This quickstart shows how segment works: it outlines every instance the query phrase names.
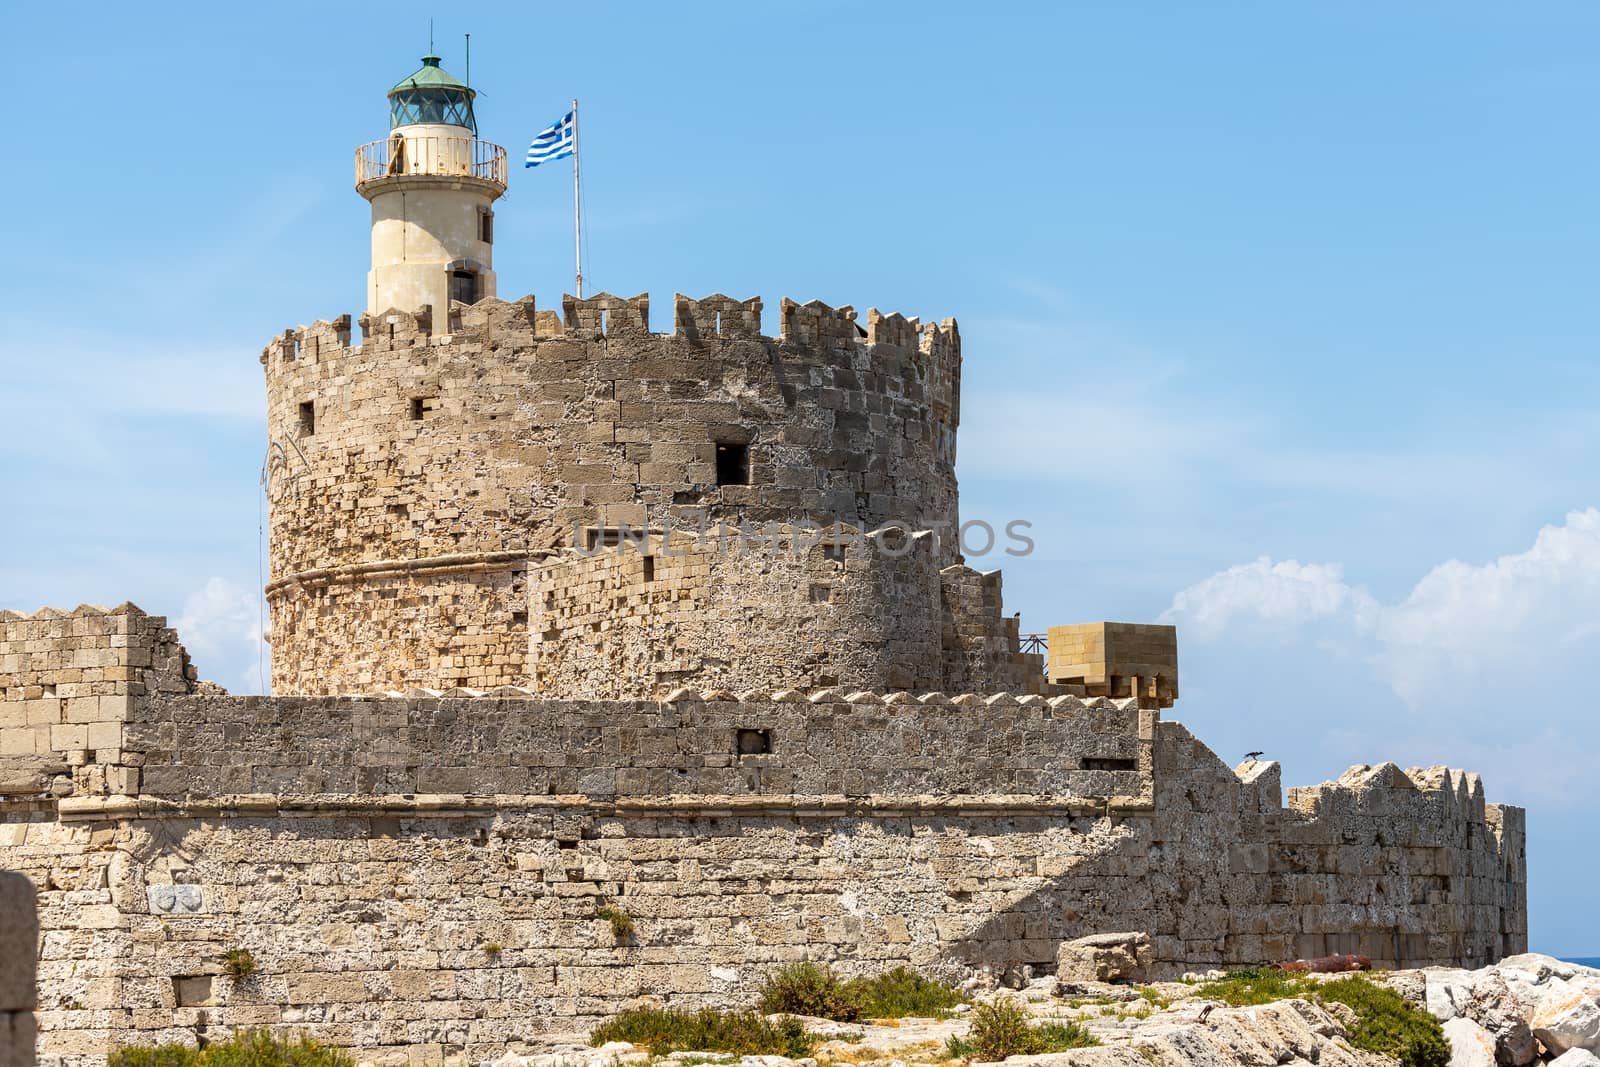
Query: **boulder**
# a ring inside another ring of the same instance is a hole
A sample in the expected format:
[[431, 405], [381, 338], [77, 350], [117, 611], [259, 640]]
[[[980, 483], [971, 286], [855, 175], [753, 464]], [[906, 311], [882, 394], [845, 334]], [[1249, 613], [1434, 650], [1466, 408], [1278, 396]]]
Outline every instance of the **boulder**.
[[1525, 1067], [1537, 1057], [1538, 1047], [1527, 1020], [1548, 989], [1551, 973], [1548, 969], [1502, 971], [1497, 968], [1474, 971], [1441, 968], [1424, 971], [1425, 989], [1423, 999], [1425, 1009], [1439, 1021], [1467, 1020], [1482, 1028], [1495, 1040], [1496, 1062], [1502, 1067]]
[[1143, 932], [1128, 932], [1091, 935], [1062, 943], [1057, 953], [1057, 977], [1059, 981], [1143, 982], [1148, 981], [1153, 955], [1150, 936]]
[[1451, 1048], [1449, 1067], [1496, 1067], [1496, 1040], [1489, 1032], [1468, 1018], [1458, 1016], [1445, 1022], [1442, 1028]]
[[1539, 1044], [1526, 1020], [1517, 1018], [1507, 1021], [1503, 1027], [1490, 1031], [1496, 1042], [1496, 1058], [1500, 1067], [1526, 1067], [1538, 1058]]
[[[1130, 1045], [1110, 1045], [1075, 1049], [1065, 1052], [1010, 1057], [1003, 1061], [1005, 1067], [1151, 1067], [1150, 1062]], [[996, 1065], [977, 1063], [972, 1067], [996, 1067]]]
[[1025, 989], [1032, 980], [1033, 976], [1032, 965], [1019, 963], [1006, 966], [1000, 978], [1000, 984], [1010, 990], [1019, 991]]
[[1546, 955], [1534, 953], [1523, 953], [1503, 958], [1494, 968], [1501, 971], [1512, 970], [1533, 974], [1536, 981], [1543, 981], [1552, 976], [1564, 980], [1579, 976], [1600, 976], [1600, 969], [1593, 968], [1568, 962]]
[[1600, 1057], [1585, 1049], [1573, 1048], [1557, 1057], [1549, 1063], [1548, 1067], [1600, 1067]]
[[1153, 1019], [1139, 1026], [1134, 1039], [1138, 1050], [1148, 1061], [1145, 1067], [1310, 1067], [1394, 1067], [1393, 1061], [1353, 1049], [1347, 1042], [1347, 1029], [1337, 1014], [1302, 1000], [1291, 1000], [1240, 1008], [1213, 1008], [1203, 1020], [1183, 1021]]
[[1429, 1014], [1442, 1023], [1465, 1014], [1465, 1008], [1472, 998], [1475, 972], [1462, 969], [1440, 969], [1428, 969], [1424, 974], [1426, 984], [1425, 993], [1425, 1007]]
[[1426, 973], [1419, 971], [1397, 971], [1374, 979], [1397, 993], [1409, 1006], [1426, 1011]]
[[1600, 978], [1576, 976], [1569, 982], [1554, 978], [1528, 1021], [1533, 1032], [1550, 1052], [1561, 1054], [1577, 1047], [1592, 1052], [1600, 1051]]

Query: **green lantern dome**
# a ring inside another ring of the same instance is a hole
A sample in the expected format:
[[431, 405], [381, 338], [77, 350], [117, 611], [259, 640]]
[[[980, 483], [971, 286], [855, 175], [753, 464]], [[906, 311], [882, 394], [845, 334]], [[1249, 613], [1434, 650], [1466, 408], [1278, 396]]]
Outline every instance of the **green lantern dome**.
[[440, 57], [432, 54], [422, 57], [423, 67], [393, 87], [388, 93], [391, 110], [391, 128], [415, 124], [441, 124], [461, 126], [476, 132], [473, 104], [475, 92], [440, 66]]

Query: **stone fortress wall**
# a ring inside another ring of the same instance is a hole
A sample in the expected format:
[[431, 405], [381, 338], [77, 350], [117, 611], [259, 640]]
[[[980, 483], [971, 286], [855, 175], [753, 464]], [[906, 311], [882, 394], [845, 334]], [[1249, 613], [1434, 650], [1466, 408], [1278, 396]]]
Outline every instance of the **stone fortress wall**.
[[985, 576], [959, 563], [939, 569], [931, 533], [883, 538], [881, 549], [854, 530], [825, 534], [819, 530], [774, 525], [763, 532], [716, 527], [703, 535], [642, 532], [611, 551], [569, 549], [534, 564], [528, 578], [532, 602], [531, 688], [565, 697], [662, 697], [685, 685], [736, 690], [760, 687], [1043, 692], [1043, 656], [1019, 654], [1016, 621], [1001, 619], [999, 572]]
[[30, 615], [0, 610], [0, 795], [137, 792], [137, 766], [123, 759], [123, 732], [140, 697], [191, 692], [196, 686], [196, 670], [163, 617], [147, 615], [129, 603], [110, 610], [85, 604], [70, 612], [47, 608]]
[[[62, 725], [83, 700], [111, 697], [105, 736], [63, 732], [41, 768], [39, 751], [0, 756], [0, 861], [39, 886], [41, 1053], [87, 1066], [117, 1042], [216, 1037], [235, 1024], [298, 1028], [381, 1055], [389, 1047], [429, 1061], [457, 1051], [481, 1058], [535, 1032], [572, 1029], [653, 995], [686, 1006], [741, 1004], [766, 970], [796, 958], [827, 959], [854, 973], [902, 963], [952, 975], [971, 965], [1050, 964], [1059, 940], [1115, 928], [1150, 932], [1160, 972], [1341, 952], [1364, 952], [1378, 965], [1479, 964], [1526, 947], [1522, 811], [1486, 803], [1479, 779], [1457, 771], [1356, 767], [1337, 782], [1282, 794], [1275, 763], [1228, 768], [1151, 700], [830, 690], [677, 691], [660, 700], [552, 699], [514, 688], [334, 697], [233, 697], [198, 682], [165, 621], [127, 606], [0, 618], [0, 711], [35, 738], [50, 700]], [[222, 972], [224, 952], [249, 949], [259, 973], [235, 985]], [[634, 918], [636, 934], [619, 942], [598, 912], [609, 905]]]
[[[430, 686], [539, 685], [530, 651], [528, 570], [584, 527], [691, 528], [701, 523], [846, 523], [868, 529], [893, 521], [944, 533], [927, 565], [933, 571], [956, 564], [955, 436], [959, 420], [960, 344], [954, 321], [928, 325], [872, 310], [861, 328], [852, 309], [782, 301], [778, 337], [761, 336], [761, 300], [675, 298], [671, 334], [650, 333], [649, 299], [601, 296], [565, 299], [561, 318], [536, 310], [532, 299], [454, 304], [444, 325], [422, 312], [362, 316], [363, 344], [351, 345], [349, 317], [284, 333], [264, 350], [270, 453], [271, 601], [276, 692], [313, 694]], [[718, 445], [747, 449], [747, 484], [718, 484]], [[880, 673], [875, 688], [897, 687]]]

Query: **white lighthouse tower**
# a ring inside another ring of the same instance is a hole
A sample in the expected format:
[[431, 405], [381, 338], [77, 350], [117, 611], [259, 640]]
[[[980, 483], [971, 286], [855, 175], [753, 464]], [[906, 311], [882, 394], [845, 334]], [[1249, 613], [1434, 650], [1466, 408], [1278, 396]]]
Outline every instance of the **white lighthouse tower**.
[[473, 106], [475, 91], [441, 68], [439, 56], [423, 56], [421, 68], [389, 91], [391, 135], [363, 146], [356, 153], [356, 190], [372, 204], [372, 248], [367, 307], [372, 314], [393, 308], [409, 311], [431, 306], [435, 323], [444, 324], [452, 299], [468, 303], [496, 295], [495, 276], [492, 268], [493, 204], [506, 191], [506, 154], [503, 147], [477, 139]]

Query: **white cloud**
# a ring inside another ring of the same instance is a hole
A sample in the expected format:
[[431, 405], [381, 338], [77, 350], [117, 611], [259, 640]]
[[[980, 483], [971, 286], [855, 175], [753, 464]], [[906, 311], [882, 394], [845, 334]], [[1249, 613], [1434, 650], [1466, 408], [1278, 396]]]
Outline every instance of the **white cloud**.
[[1382, 611], [1376, 629], [1391, 684], [1413, 706], [1443, 687], [1476, 684], [1499, 690], [1532, 692], [1548, 685], [1566, 671], [1578, 682], [1576, 664], [1590, 661], [1600, 642], [1596, 621], [1600, 595], [1600, 509], [1569, 513], [1563, 526], [1544, 526], [1530, 549], [1477, 566], [1450, 560], [1421, 579], [1404, 601]]
[[1344, 583], [1342, 567], [1337, 564], [1303, 564], [1293, 560], [1277, 562], [1263, 556], [1253, 562], [1228, 568], [1176, 594], [1162, 620], [1170, 622], [1181, 619], [1202, 639], [1214, 638], [1230, 627], [1249, 620], [1277, 627], [1295, 627], [1325, 619], [1347, 617], [1354, 621], [1368, 618], [1378, 606], [1367, 592]]
[[174, 624], [183, 643], [204, 679], [216, 680], [232, 691], [251, 693], [262, 692], [262, 677], [265, 673], [264, 615], [259, 595], [236, 586], [222, 578], [212, 577], [198, 590], [187, 597], [181, 613]]
[[1344, 579], [1342, 566], [1261, 559], [1226, 569], [1177, 593], [1163, 617], [1204, 642], [1264, 626], [1284, 641], [1306, 636], [1315, 624], [1319, 643], [1346, 641], [1412, 710], [1469, 708], [1481, 714], [1506, 702], [1567, 698], [1587, 690], [1587, 666], [1600, 652], [1596, 605], [1600, 603], [1600, 508], [1571, 512], [1561, 526], [1544, 526], [1528, 550], [1476, 565], [1454, 560], [1436, 566], [1401, 600], [1386, 605]]
[[1195, 685], [1189, 710], [1215, 718], [1212, 731], [1231, 745], [1242, 741], [1279, 750], [1285, 760], [1335, 773], [1326, 763], [1393, 759], [1404, 765], [1450, 764], [1484, 773], [1492, 799], [1528, 805], [1545, 814], [1593, 811], [1593, 762], [1600, 749], [1600, 725], [1589, 700], [1591, 664], [1600, 658], [1600, 509], [1590, 507], [1540, 530], [1529, 549], [1477, 564], [1453, 560], [1430, 569], [1404, 596], [1384, 603], [1346, 578], [1340, 565], [1264, 559], [1226, 569], [1177, 593], [1164, 616], [1188, 642], [1186, 673], [1209, 686]]

